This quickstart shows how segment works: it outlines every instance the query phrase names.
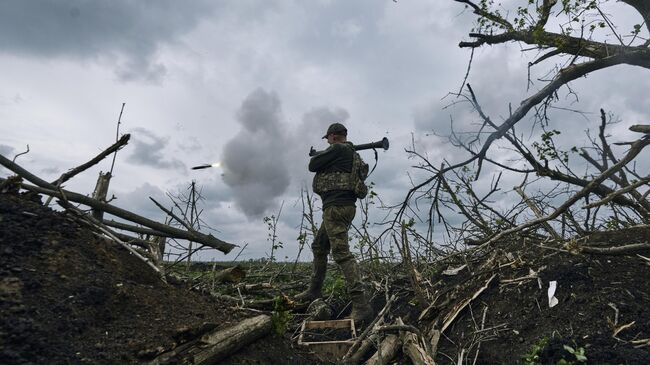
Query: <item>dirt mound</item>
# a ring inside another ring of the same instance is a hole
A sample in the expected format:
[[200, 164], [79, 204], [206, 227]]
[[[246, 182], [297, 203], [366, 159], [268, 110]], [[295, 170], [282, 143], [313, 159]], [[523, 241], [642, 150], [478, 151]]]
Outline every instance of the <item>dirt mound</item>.
[[[389, 324], [398, 316], [421, 330], [427, 341], [436, 330], [445, 329], [437, 345], [436, 362], [440, 364], [472, 363], [481, 364], [650, 364], [650, 290], [648, 252], [639, 252], [622, 255], [575, 254], [573, 245], [520, 239], [512, 242], [501, 242], [494, 248], [470, 250], [433, 263], [423, 263], [419, 267], [427, 297], [426, 310], [419, 309], [402, 264], [392, 265], [388, 275], [375, 270], [368, 272], [368, 282], [391, 278], [391, 290], [400, 298], [386, 318]], [[234, 304], [163, 283], [156, 273], [120, 246], [95, 235], [64, 214], [43, 207], [38, 196], [0, 193], [0, 364], [79, 363], [107, 364], [124, 363], [143, 363], [162, 351], [170, 350], [187, 341], [201, 329], [222, 329], [256, 314], [230, 308]], [[271, 335], [248, 346], [224, 362], [228, 364], [322, 364], [302, 349], [294, 348], [288, 333], [284, 336]], [[650, 228], [637, 227], [621, 231], [596, 233], [580, 244], [604, 247], [650, 242]], [[554, 280], [557, 284], [555, 307], [549, 307], [548, 288]], [[401, 364], [410, 364], [401, 352], [396, 359]], [[378, 311], [384, 304], [379, 300], [375, 305]], [[384, 293], [375, 293], [375, 298], [381, 299]]]
[[[31, 195], [31, 200], [16, 194], [0, 194], [0, 351], [0, 364], [33, 364], [90, 363], [96, 364], [141, 363], [163, 350], [168, 350], [187, 340], [181, 335], [189, 329], [226, 327], [254, 314], [230, 309], [230, 304], [218, 302], [213, 298], [163, 283], [156, 273], [119, 245], [106, 240], [81, 227], [63, 213], [53, 211], [40, 205], [40, 197]], [[241, 351], [232, 359], [233, 363], [313, 363], [312, 358], [293, 349], [289, 340], [282, 337], [270, 336]]]
[[[487, 288], [463, 310], [447, 329], [439, 344], [439, 351], [436, 360], [440, 363], [455, 363], [460, 355], [479, 364], [555, 364], [560, 363], [583, 364], [650, 364], [650, 280], [650, 265], [647, 260], [635, 253], [624, 255], [595, 255], [570, 253], [571, 247], [561, 243], [554, 244], [520, 240], [471, 256], [448, 261], [445, 265], [439, 265], [432, 281], [437, 295], [428, 320], [423, 318], [421, 325], [435, 318], [439, 329], [455, 305], [472, 296], [494, 276]], [[614, 232], [595, 233], [580, 244], [618, 246], [641, 242], [650, 242], [650, 229], [646, 226]], [[548, 290], [552, 280], [558, 284], [554, 295], [559, 302], [551, 308], [549, 304]], [[458, 274], [449, 276], [442, 273], [446, 269], [466, 265]]]

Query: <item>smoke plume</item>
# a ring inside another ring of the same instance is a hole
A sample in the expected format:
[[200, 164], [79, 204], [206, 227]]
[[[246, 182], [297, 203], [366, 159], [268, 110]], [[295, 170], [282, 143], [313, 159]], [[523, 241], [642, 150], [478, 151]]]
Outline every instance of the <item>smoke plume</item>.
[[224, 182], [232, 188], [236, 204], [241, 208], [248, 218], [253, 219], [261, 217], [273, 204], [274, 199], [285, 192], [290, 183], [290, 176], [287, 158], [290, 139], [286, 124], [282, 122], [281, 103], [277, 95], [273, 92], [257, 89], [250, 94], [243, 102], [237, 114], [237, 119], [242, 128], [235, 137], [226, 144], [223, 151]]

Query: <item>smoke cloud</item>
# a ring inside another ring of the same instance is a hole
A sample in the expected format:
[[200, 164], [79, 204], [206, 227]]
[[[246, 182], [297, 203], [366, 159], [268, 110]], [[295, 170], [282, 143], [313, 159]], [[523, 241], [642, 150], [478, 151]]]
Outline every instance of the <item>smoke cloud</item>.
[[256, 89], [243, 102], [237, 114], [237, 119], [242, 128], [235, 137], [226, 144], [223, 151], [223, 167], [224, 171], [223, 180], [233, 191], [235, 201], [237, 205], [249, 219], [259, 218], [272, 206], [275, 199], [286, 191], [290, 183], [290, 177], [288, 159], [288, 148], [291, 142], [288, 131], [287, 123], [282, 122], [281, 103], [277, 95], [273, 92], [268, 92], [262, 89]]

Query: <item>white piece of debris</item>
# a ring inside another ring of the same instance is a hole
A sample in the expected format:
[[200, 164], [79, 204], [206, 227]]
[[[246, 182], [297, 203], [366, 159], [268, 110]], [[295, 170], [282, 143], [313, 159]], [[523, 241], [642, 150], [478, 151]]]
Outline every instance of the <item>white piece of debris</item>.
[[461, 266], [456, 268], [449, 268], [443, 271], [442, 273], [443, 275], [452, 276], [456, 275], [466, 267], [467, 267], [467, 264], [465, 264]]
[[555, 306], [559, 303], [559, 300], [555, 297], [555, 293], [557, 288], [557, 281], [550, 281], [549, 283], [548, 294], [549, 304], [549, 308], [551, 308]]

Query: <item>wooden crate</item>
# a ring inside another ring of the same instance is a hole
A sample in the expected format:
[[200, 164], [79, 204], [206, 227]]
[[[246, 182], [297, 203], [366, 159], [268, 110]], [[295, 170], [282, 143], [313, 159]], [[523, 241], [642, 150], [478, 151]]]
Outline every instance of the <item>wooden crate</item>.
[[[312, 321], [307, 321], [303, 322], [300, 335], [298, 341], [299, 345], [307, 347], [321, 358], [326, 361], [338, 360], [342, 359], [354, 342], [356, 338], [356, 331], [354, 321], [350, 319], [344, 319], [342, 320]], [[324, 341], [314, 342], [304, 341], [305, 330], [314, 329], [328, 329], [326, 328], [337, 329], [350, 329], [350, 338], [346, 340], [334, 341]]]

